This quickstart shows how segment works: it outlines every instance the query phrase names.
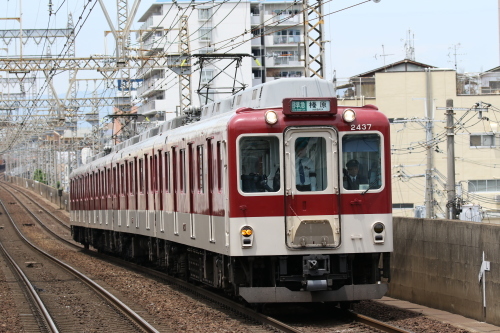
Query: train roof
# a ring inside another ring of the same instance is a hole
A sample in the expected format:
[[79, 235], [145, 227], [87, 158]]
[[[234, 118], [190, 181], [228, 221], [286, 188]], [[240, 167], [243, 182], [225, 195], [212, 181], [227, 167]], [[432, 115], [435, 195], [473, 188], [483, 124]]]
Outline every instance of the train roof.
[[[290, 97], [335, 97], [335, 92], [334, 87], [332, 82], [317, 78], [289, 78], [276, 80], [248, 88], [232, 96], [206, 105], [201, 107], [191, 107], [184, 111], [189, 114], [201, 113], [200, 117], [194, 117], [182, 116], [174, 118], [114, 146], [96, 155], [90, 157], [89, 160], [93, 165], [100, 165], [99, 161], [102, 157], [102, 164], [107, 162], [111, 156], [135, 150], [143, 142], [162, 134], [170, 132], [177, 128], [200, 120], [204, 121], [226, 114], [234, 113], [237, 110], [244, 107], [257, 109], [272, 108], [281, 108], [283, 99]], [[90, 166], [82, 166], [85, 168]]]

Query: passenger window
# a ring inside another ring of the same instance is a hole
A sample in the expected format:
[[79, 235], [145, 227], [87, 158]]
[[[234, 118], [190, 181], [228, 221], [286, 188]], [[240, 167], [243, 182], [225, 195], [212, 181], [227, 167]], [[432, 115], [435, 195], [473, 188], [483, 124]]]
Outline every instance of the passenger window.
[[379, 134], [350, 134], [343, 136], [342, 143], [343, 184], [343, 187], [348, 190], [359, 190], [366, 191], [372, 189], [380, 189], [382, 185], [381, 150], [381, 140]]
[[279, 138], [272, 136], [252, 136], [250, 137], [242, 137], [239, 141], [239, 158], [240, 186], [241, 190], [246, 193], [259, 192], [278, 192], [281, 186], [280, 177], [281, 172], [280, 167]]

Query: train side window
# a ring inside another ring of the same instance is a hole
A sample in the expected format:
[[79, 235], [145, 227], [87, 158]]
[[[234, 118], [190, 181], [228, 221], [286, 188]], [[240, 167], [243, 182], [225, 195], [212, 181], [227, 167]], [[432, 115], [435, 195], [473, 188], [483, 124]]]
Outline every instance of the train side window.
[[152, 155], [154, 156], [150, 156], [149, 162], [149, 166], [151, 175], [151, 192], [156, 194], [158, 186], [157, 185], [157, 167], [156, 169], [157, 161], [157, 155]]
[[360, 134], [352, 134], [344, 135], [342, 139], [342, 156], [343, 178], [343, 187], [347, 190], [360, 190], [365, 191], [371, 189], [380, 189], [382, 185], [382, 168], [381, 163], [382, 159], [381, 146], [381, 138], [379, 134], [373, 133], [364, 133]]
[[124, 164], [120, 165], [120, 179], [119, 192], [120, 196], [122, 196], [126, 193], [124, 189], [125, 189], [125, 184], [126, 180], [125, 175]]
[[217, 187], [219, 191], [219, 193], [222, 189], [222, 162], [221, 145], [221, 141], [217, 141], [217, 150], [216, 154], [217, 154], [216, 158], [217, 158], [216, 164], [216, 168], [217, 176], [216, 174], [217, 183]]
[[184, 193], [186, 188], [186, 183], [185, 185], [186, 178], [185, 171], [186, 173], [185, 166], [186, 159], [185, 156], [185, 149], [181, 149], [180, 152], [180, 170], [179, 174], [180, 178], [180, 182], [179, 187], [180, 185], [180, 191]]
[[198, 147], [197, 145], [197, 167], [198, 173], [197, 171], [198, 185], [198, 189], [199, 193], [204, 193], [204, 147], [203, 145], [199, 145]]
[[106, 195], [107, 185], [106, 174], [105, 170], [102, 170], [101, 173], [101, 198], [104, 198]]
[[165, 169], [165, 183], [164, 181], [165, 186], [165, 190], [166, 192], [170, 192], [170, 170], [171, 166], [170, 161], [170, 154], [169, 152], [165, 152], [165, 161], [164, 165]]
[[145, 155], [144, 162], [144, 177], [140, 177], [144, 179], [143, 185], [144, 183], [144, 189], [143, 193], [149, 193], [150, 187], [149, 182], [151, 173], [149, 160], [147, 155]]
[[107, 188], [108, 186], [107, 192], [107, 196], [110, 197], [111, 197], [112, 193], [112, 185], [111, 170], [109, 167], [107, 170]]
[[134, 183], [135, 185], [134, 178], [135, 180], [134, 173], [134, 163], [132, 160], [130, 163], [129, 161], [129, 166], [127, 176], [129, 183], [129, 194], [131, 195], [135, 195], [134, 188]]
[[242, 192], [248, 193], [255, 192], [277, 192], [280, 188], [280, 158], [279, 139], [275, 136], [250, 136], [239, 139], [239, 159], [240, 185]]
[[139, 178], [139, 193], [144, 193], [144, 178], [143, 176], [144, 174], [143, 159], [139, 159], [139, 170], [138, 174]]

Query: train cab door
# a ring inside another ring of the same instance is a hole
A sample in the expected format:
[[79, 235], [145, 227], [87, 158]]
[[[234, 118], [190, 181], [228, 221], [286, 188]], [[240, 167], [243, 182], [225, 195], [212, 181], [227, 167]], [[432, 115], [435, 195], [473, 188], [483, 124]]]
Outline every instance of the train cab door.
[[289, 248], [303, 249], [320, 248], [337, 248], [340, 244], [340, 222], [339, 218], [338, 135], [337, 131], [330, 127], [292, 127], [287, 130], [284, 137], [285, 169], [285, 209], [286, 243]]

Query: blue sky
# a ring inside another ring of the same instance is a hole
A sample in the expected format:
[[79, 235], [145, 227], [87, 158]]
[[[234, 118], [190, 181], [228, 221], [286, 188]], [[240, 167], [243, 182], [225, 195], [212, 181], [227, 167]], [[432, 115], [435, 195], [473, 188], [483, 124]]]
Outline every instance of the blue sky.
[[[334, 69], [338, 78], [346, 78], [384, 65], [382, 45], [387, 56], [385, 60], [386, 64], [402, 60], [405, 56], [404, 44], [410, 30], [414, 41], [416, 61], [443, 68], [454, 68], [453, 47], [460, 44], [457, 50], [458, 71], [473, 72], [484, 71], [499, 65], [498, 0], [382, 0], [378, 3], [370, 1], [363, 4], [364, 0], [325, 0], [324, 14], [328, 14], [361, 3], [357, 6], [325, 17], [325, 39], [329, 41], [325, 58], [327, 78], [331, 78]], [[65, 28], [68, 12], [72, 12], [76, 24], [87, 0], [52, 0], [54, 12], [59, 9], [56, 15], [49, 16], [47, 0], [37, 2], [24, 0], [22, 4], [23, 8], [23, 28]], [[110, 30], [98, 3], [92, 11], [78, 35], [76, 44], [77, 56], [85, 56], [104, 53], [104, 30]], [[3, 12], [0, 16], [7, 17], [19, 16], [19, 1], [0, 0]], [[112, 19], [116, 20], [116, 0], [104, 0]], [[154, 1], [143, 0], [137, 13], [136, 21]], [[18, 22], [2, 20], [0, 24], [0, 29], [19, 28]], [[26, 47], [26, 54], [39, 54], [42, 45]], [[9, 46], [9, 54], [15, 54], [16, 45], [12, 42]], [[109, 38], [108, 53], [114, 48]], [[97, 77], [97, 73], [89, 73], [89, 77]], [[57, 48], [61, 49], [64, 42], [60, 41]], [[133, 0], [129, 0], [129, 10], [132, 6]], [[135, 23], [133, 28], [138, 28], [141, 24]], [[93, 0], [88, 8], [95, 4]]]
[[[331, 52], [327, 54], [327, 70], [329, 76], [334, 68], [338, 77], [346, 77], [361, 73], [384, 65], [382, 46], [384, 44], [385, 54], [393, 54], [384, 58], [387, 64], [404, 59], [405, 55], [404, 45], [409, 29], [414, 37], [415, 60], [438, 67], [447, 68], [454, 68], [453, 50], [454, 45], [461, 44], [457, 51], [457, 67], [459, 71], [472, 72], [484, 71], [499, 65], [498, 0], [382, 0], [378, 3], [368, 2], [355, 7], [329, 16], [325, 24], [327, 35], [326, 39], [331, 41]], [[326, 4], [325, 14], [363, 1], [335, 0]]]

